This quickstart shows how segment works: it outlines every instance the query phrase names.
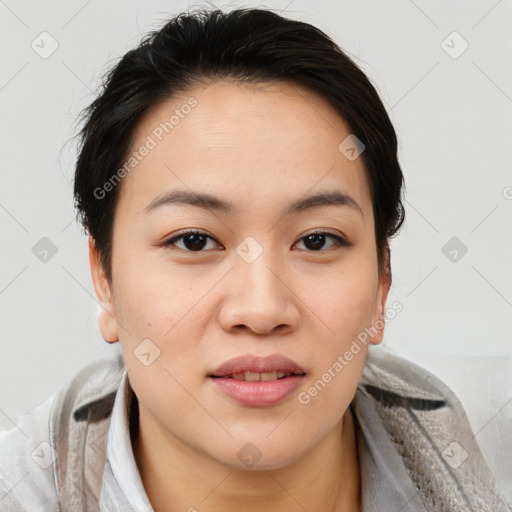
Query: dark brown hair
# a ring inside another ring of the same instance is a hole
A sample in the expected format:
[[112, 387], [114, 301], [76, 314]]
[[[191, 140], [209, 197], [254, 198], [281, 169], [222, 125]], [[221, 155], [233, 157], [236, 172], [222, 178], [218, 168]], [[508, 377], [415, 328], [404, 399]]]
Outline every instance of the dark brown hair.
[[121, 187], [114, 187], [107, 193], [98, 193], [123, 165], [139, 120], [151, 106], [206, 79], [235, 79], [247, 82], [286, 81], [301, 85], [318, 94], [329, 102], [349, 125], [352, 133], [366, 146], [362, 154], [370, 186], [375, 222], [375, 234], [380, 272], [389, 251], [388, 239], [398, 231], [404, 220], [404, 210], [401, 198], [404, 181], [397, 155], [397, 138], [392, 124], [375, 88], [360, 68], [323, 32], [310, 24], [285, 18], [271, 11], [262, 9], [239, 9], [227, 12], [202, 8], [190, 13], [182, 13], [166, 22], [159, 30], [149, 33], [136, 48], [128, 52], [106, 75], [101, 93], [83, 112], [84, 125], [79, 134], [80, 142], [74, 182], [74, 197], [79, 219], [96, 244], [105, 274], [111, 280], [112, 231], [115, 207]]

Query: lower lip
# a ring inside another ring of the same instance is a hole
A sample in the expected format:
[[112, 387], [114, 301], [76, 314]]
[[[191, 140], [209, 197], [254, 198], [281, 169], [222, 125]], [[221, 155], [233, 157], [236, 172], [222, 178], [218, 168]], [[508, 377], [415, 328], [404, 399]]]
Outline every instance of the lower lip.
[[227, 396], [245, 405], [253, 407], [262, 407], [271, 406], [279, 403], [292, 393], [303, 381], [305, 375], [296, 375], [276, 380], [266, 381], [246, 381], [229, 378], [219, 378], [209, 377], [210, 380]]

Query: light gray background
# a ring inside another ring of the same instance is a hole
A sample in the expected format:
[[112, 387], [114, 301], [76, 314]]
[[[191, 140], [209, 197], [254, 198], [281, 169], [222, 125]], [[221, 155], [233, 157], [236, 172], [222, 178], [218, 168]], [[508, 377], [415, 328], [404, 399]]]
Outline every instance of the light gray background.
[[[511, 503], [512, 443], [510, 434], [512, 419], [512, 98], [511, 36], [512, 4], [511, 0], [453, 1], [331, 1], [277, 0], [269, 2], [217, 2], [220, 8], [260, 6], [281, 10], [282, 14], [314, 24], [331, 36], [364, 69], [379, 91], [398, 134], [400, 159], [406, 181], [406, 224], [392, 246], [393, 283], [388, 302], [400, 301], [405, 309], [386, 326], [385, 344], [440, 376], [457, 393], [467, 411], [479, 442]], [[76, 149], [73, 140], [78, 112], [93, 100], [102, 75], [149, 30], [157, 28], [167, 17], [208, 3], [179, 1], [46, 1], [0, 0], [0, 104], [1, 132], [0, 217], [2, 238], [0, 276], [1, 355], [0, 362], [0, 428], [10, 428], [16, 416], [40, 403], [66, 383], [86, 364], [119, 349], [103, 342], [96, 325], [97, 307], [89, 271], [86, 239], [75, 222], [72, 201], [72, 175]], [[45, 30], [58, 42], [58, 49], [45, 60], [31, 48]], [[42, 237], [50, 238], [58, 252], [43, 263], [31, 251]], [[454, 236], [467, 247], [467, 253], [453, 262], [441, 249]], [[470, 46], [455, 59], [464, 42], [449, 34], [456, 31]]]

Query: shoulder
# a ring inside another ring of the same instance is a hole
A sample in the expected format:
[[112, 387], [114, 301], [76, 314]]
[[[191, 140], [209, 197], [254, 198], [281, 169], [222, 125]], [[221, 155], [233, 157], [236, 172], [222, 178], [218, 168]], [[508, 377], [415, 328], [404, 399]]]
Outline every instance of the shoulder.
[[57, 394], [54, 394], [44, 402], [30, 411], [15, 418], [13, 427], [0, 433], [0, 499], [1, 509], [9, 512], [31, 510], [58, 510], [57, 505], [53, 469], [54, 454], [50, 443], [49, 428], [49, 419]]
[[[99, 485], [105, 457], [102, 452], [114, 400], [124, 368], [123, 357], [119, 354], [89, 364], [80, 370], [70, 381], [37, 407], [15, 418], [13, 427], [0, 433], [0, 509], [7, 512], [30, 511], [58, 511], [63, 500], [74, 502], [81, 490], [77, 488], [76, 482]], [[93, 435], [100, 449], [97, 455], [91, 456], [86, 441]]]
[[403, 462], [418, 491], [425, 503], [443, 499], [448, 504], [463, 503], [470, 509], [495, 512], [508, 510], [492, 473], [481, 451], [462, 404], [447, 384], [426, 369], [401, 356], [389, 347], [382, 345], [371, 345], [358, 389], [372, 404]]

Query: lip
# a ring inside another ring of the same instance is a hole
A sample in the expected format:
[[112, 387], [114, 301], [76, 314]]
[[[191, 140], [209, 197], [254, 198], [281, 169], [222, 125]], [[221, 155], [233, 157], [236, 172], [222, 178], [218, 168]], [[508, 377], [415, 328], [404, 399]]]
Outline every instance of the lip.
[[[305, 372], [302, 367], [289, 358], [278, 354], [274, 354], [264, 358], [252, 355], [239, 356], [224, 363], [209, 375], [208, 378], [218, 390], [230, 398], [244, 405], [252, 407], [266, 407], [278, 404], [291, 394], [302, 382], [305, 377]], [[266, 381], [246, 381], [229, 378], [229, 375], [248, 372], [263, 373], [270, 373], [279, 371], [296, 374], [284, 378]]]
[[306, 373], [302, 367], [289, 358], [279, 354], [275, 354], [263, 357], [248, 354], [233, 358], [225, 362], [210, 374], [211, 377], [223, 377], [227, 375], [239, 373], [250, 372], [260, 373], [281, 371], [302, 374]]

